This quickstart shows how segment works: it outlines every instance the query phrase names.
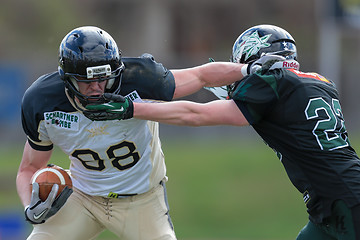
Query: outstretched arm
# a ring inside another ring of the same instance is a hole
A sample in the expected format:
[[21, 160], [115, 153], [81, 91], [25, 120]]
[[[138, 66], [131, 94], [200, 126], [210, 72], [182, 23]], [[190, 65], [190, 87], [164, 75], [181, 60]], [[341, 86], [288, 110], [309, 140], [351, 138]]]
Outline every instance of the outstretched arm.
[[174, 99], [189, 95], [196, 92], [204, 87], [211, 87], [222, 86], [230, 84], [236, 81], [240, 80], [246, 75], [246, 71], [247, 65], [243, 64], [227, 62], [213, 62], [191, 68], [176, 70], [171, 70], [175, 78], [175, 82], [176, 86], [173, 99]]
[[[218, 100], [205, 103], [197, 103], [189, 101], [180, 101], [156, 103], [144, 102], [133, 102], [119, 95], [107, 93], [103, 97], [111, 102], [102, 104], [85, 106], [86, 108], [96, 116], [98, 114], [103, 114], [104, 116], [109, 115], [111, 120], [118, 119], [123, 119], [136, 118], [146, 120], [150, 120], [173, 125], [198, 126], [226, 125], [241, 126], [250, 125], [236, 104], [233, 100]], [[91, 120], [99, 120], [103, 121], [107, 119], [95, 117]]]
[[134, 102], [134, 117], [140, 119], [156, 121], [163, 123], [175, 125], [196, 126], [228, 125], [241, 126], [249, 125], [246, 119], [233, 100], [219, 100], [206, 103], [198, 103], [187, 101], [180, 101], [161, 103], [138, 103]]
[[269, 54], [263, 56], [253, 63], [246, 64], [226, 62], [213, 62], [201, 65], [196, 67], [178, 70], [171, 70], [175, 78], [175, 82], [176, 86], [173, 98], [174, 99], [186, 96], [196, 92], [204, 87], [218, 87], [228, 85], [241, 79], [245, 76], [253, 73], [261, 69], [262, 71], [271, 69], [272, 68], [284, 68], [284, 64], [281, 64], [286, 60], [283, 56], [277, 55]]

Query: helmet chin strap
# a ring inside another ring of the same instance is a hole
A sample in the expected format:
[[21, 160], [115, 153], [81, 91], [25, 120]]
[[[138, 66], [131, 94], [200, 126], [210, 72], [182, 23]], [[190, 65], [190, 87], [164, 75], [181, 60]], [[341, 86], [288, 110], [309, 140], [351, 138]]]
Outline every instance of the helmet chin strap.
[[69, 91], [66, 87], [65, 89], [65, 93], [68, 99], [71, 104], [76, 110], [81, 112], [86, 110], [86, 108], [80, 103], [78, 101], [74, 95], [74, 98], [71, 97], [69, 93]]
[[115, 82], [117, 77], [119, 78], [119, 83], [117, 84], [117, 88], [114, 90], [113, 91], [114, 94], [118, 94], [120, 91], [121, 84], [122, 80], [122, 75], [123, 75], [122, 73], [125, 68], [125, 66], [123, 62], [121, 62], [121, 66], [116, 70], [119, 71], [118, 74], [115, 74], [114, 78], [109, 79], [106, 85], [106, 90], [110, 90], [113, 86], [114, 82]]

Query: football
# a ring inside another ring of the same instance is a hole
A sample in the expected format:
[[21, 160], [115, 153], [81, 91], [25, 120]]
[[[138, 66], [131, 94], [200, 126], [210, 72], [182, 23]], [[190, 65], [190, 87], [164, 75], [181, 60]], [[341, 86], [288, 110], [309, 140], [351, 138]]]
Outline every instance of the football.
[[33, 174], [31, 181], [31, 191], [32, 189], [32, 184], [36, 181], [39, 185], [39, 196], [42, 201], [45, 201], [51, 191], [53, 184], [58, 184], [59, 186], [59, 192], [58, 190], [57, 197], [61, 192], [67, 185], [69, 188], [72, 188], [72, 181], [70, 175], [62, 168], [58, 166], [54, 165], [48, 165], [48, 166], [40, 169]]

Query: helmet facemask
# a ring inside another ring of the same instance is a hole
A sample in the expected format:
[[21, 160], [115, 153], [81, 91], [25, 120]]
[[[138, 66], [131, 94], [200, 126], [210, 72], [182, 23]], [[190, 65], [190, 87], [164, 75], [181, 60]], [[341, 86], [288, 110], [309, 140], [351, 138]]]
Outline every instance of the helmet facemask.
[[[112, 71], [110, 65], [106, 65], [91, 67], [87, 67], [87, 75], [73, 74], [69, 73], [65, 74], [64, 79], [65, 85], [68, 95], [76, 105], [77, 108], [84, 110], [86, 105], [93, 104], [100, 104], [106, 102], [102, 95], [95, 96], [88, 96], [81, 93], [79, 89], [78, 82], [82, 82], [86, 83], [107, 81], [104, 92], [110, 92], [116, 94], [120, 93], [120, 89], [122, 77], [122, 72], [124, 68], [123, 64], [116, 69]], [[78, 105], [80, 102], [81, 106]]]

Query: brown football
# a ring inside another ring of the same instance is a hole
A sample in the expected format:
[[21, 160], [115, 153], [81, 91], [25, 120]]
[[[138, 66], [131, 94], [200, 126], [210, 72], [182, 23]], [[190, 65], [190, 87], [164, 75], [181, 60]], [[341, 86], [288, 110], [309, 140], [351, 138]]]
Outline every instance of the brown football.
[[60, 194], [63, 189], [67, 186], [72, 189], [72, 182], [71, 178], [67, 172], [62, 168], [58, 166], [54, 165], [52, 165], [40, 169], [33, 174], [31, 181], [31, 191], [32, 189], [32, 184], [36, 181], [39, 185], [39, 196], [42, 201], [45, 201], [51, 191], [53, 184], [58, 184], [59, 186], [59, 190], [57, 194], [57, 196]]

